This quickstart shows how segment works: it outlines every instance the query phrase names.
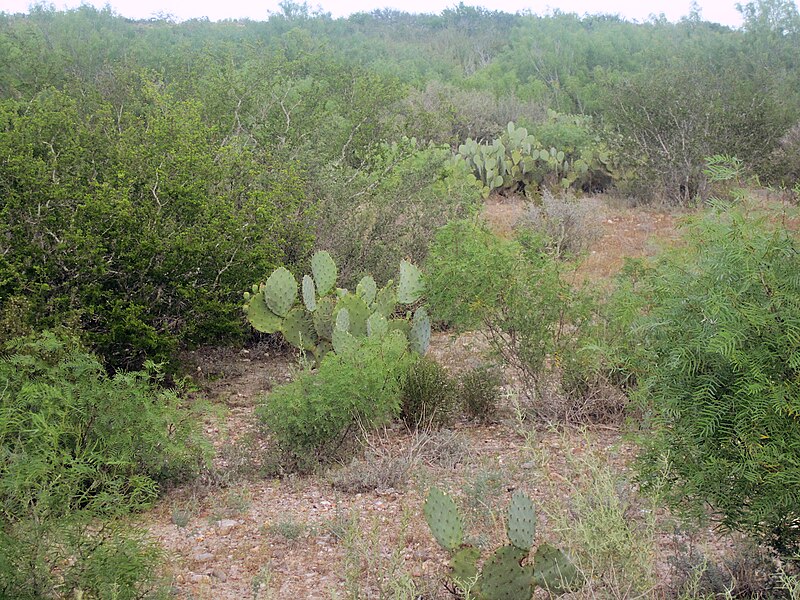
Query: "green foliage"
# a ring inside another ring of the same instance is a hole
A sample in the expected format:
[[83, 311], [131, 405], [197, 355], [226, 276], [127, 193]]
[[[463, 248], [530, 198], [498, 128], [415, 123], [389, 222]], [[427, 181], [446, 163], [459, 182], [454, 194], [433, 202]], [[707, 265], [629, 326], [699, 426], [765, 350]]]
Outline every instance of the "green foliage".
[[500, 395], [502, 382], [501, 372], [497, 367], [489, 366], [480, 366], [462, 373], [458, 380], [458, 393], [459, 399], [467, 415], [484, 422], [490, 421], [494, 417], [497, 407], [497, 403]]
[[773, 152], [770, 171], [770, 179], [780, 185], [787, 187], [798, 187], [800, 184], [800, 121], [798, 121], [779, 139], [777, 147]]
[[[574, 186], [590, 190], [606, 188], [613, 179], [613, 166], [609, 150], [597, 140], [580, 139], [580, 133], [585, 139], [589, 136], [583, 128], [589, 124], [586, 118], [574, 117], [570, 120], [553, 112], [551, 116], [552, 122], [542, 126], [541, 131], [555, 143], [564, 144], [559, 146], [547, 146], [533, 134], [529, 134], [527, 129], [509, 122], [503, 135], [490, 143], [480, 144], [471, 138], [459, 147], [459, 157], [466, 161], [476, 176], [484, 184], [484, 197], [494, 190], [504, 192], [521, 192], [533, 197], [546, 187], [560, 187], [564, 189]], [[570, 126], [578, 131], [574, 132], [567, 130]], [[565, 130], [573, 136], [563, 135]]]
[[182, 406], [182, 401], [175, 392], [157, 389], [159, 373], [151, 364], [148, 372], [119, 373], [109, 378], [96, 357], [82, 351], [73, 339], [46, 333], [39, 336], [14, 340], [5, 347], [6, 355], [0, 363], [0, 377], [5, 382], [1, 391], [0, 443], [6, 458], [0, 467], [0, 493], [4, 518], [12, 521], [33, 510], [41, 517], [65, 514], [77, 509], [87, 509], [96, 514], [123, 511], [146, 505], [156, 497], [159, 482], [186, 478], [196, 473], [202, 464], [203, 453], [196, 421]]
[[[80, 589], [89, 597], [141, 598], [147, 596], [158, 560], [154, 549], [121, 526], [117, 518], [149, 505], [156, 497], [160, 484], [194, 476], [203, 464], [204, 450], [195, 417], [184, 408], [178, 394], [158, 388], [160, 372], [151, 364], [146, 372], [118, 373], [110, 378], [95, 356], [85, 353], [72, 337], [45, 332], [37, 336], [16, 339], [6, 345], [0, 367], [0, 446], [3, 458], [0, 468], [0, 596], [20, 598], [65, 597]], [[51, 596], [58, 588], [64, 596]]]
[[452, 419], [455, 406], [457, 389], [453, 380], [445, 368], [431, 358], [422, 357], [411, 366], [403, 381], [402, 388], [402, 401], [400, 417], [405, 424], [412, 429], [439, 429], [447, 425]]
[[486, 559], [480, 572], [476, 566], [481, 554], [478, 549], [464, 544], [463, 521], [452, 498], [437, 488], [431, 487], [423, 509], [425, 518], [435, 538], [451, 555], [451, 577], [457, 588], [471, 598], [482, 600], [529, 600], [533, 595], [535, 586], [539, 586], [554, 594], [560, 594], [579, 588], [582, 582], [579, 574], [571, 562], [563, 552], [547, 543], [539, 544], [532, 563], [526, 562], [534, 542], [536, 518], [533, 504], [526, 494], [518, 491], [513, 495], [507, 511], [506, 530], [511, 544], [500, 547]]
[[417, 263], [422, 263], [437, 228], [453, 219], [466, 217], [477, 209], [482, 187], [461, 161], [455, 163], [449, 146], [425, 146], [412, 139], [402, 138], [397, 141], [384, 143], [373, 149], [364, 165], [358, 169], [343, 167], [326, 169], [315, 183], [320, 200], [316, 215], [316, 246], [328, 249], [339, 265], [341, 283], [352, 288], [364, 273], [370, 273], [380, 285], [395, 276], [398, 259], [402, 257]]
[[367, 428], [384, 424], [399, 414], [401, 403], [401, 385], [403, 377], [414, 360], [404, 335], [394, 330], [381, 337], [367, 337], [360, 343], [343, 347], [340, 351], [327, 353], [316, 370], [300, 372], [294, 381], [275, 389], [258, 410], [260, 416], [273, 434], [278, 445], [302, 469], [315, 460], [332, 460], [340, 450], [347, 450], [345, 444], [359, 426]]
[[4, 305], [26, 297], [29, 307], [20, 319], [33, 327], [60, 325], [66, 320], [78, 321], [90, 346], [112, 367], [140, 366], [145, 357], [166, 361], [177, 345], [242, 337], [242, 323], [235, 315], [237, 283], [249, 268], [264, 273], [285, 258], [304, 255], [309, 237], [302, 204], [304, 196], [292, 167], [276, 170], [267, 157], [233, 137], [225, 137], [203, 120], [200, 102], [179, 99], [146, 73], [127, 81], [117, 81], [125, 100], [103, 97], [98, 90], [83, 88], [78, 95], [47, 88], [28, 100], [6, 100], [0, 104], [0, 191], [3, 198], [0, 219], [5, 225], [0, 272], [0, 294]]
[[440, 229], [426, 264], [426, 294], [433, 317], [462, 329], [481, 329], [493, 349], [509, 365], [519, 370], [529, 393], [534, 397], [537, 411], [544, 416], [548, 416], [548, 404], [542, 400], [542, 386], [549, 364], [565, 361], [576, 351], [581, 329], [591, 315], [589, 302], [560, 277], [560, 264], [545, 252], [539, 240], [530, 237], [519, 242], [501, 239], [484, 228], [473, 223], [460, 221]]
[[[621, 78], [611, 83], [609, 93], [608, 122], [620, 136], [614, 145], [626, 169], [626, 189], [643, 199], [662, 197], [672, 202], [685, 204], [709, 197], [708, 178], [704, 172], [706, 156], [724, 154], [746, 158], [758, 173], [769, 168], [770, 153], [789, 124], [782, 100], [764, 91], [770, 85], [756, 77], [743, 79], [739, 52], [725, 51], [726, 44], [713, 38], [688, 48], [681, 56], [656, 59], [633, 78]], [[707, 56], [710, 51], [726, 58], [713, 65], [694, 56]]]
[[692, 514], [702, 515], [709, 504], [725, 528], [747, 532], [782, 551], [797, 547], [800, 491], [800, 393], [798, 373], [800, 352], [800, 265], [796, 236], [762, 217], [722, 207], [690, 223], [684, 245], [639, 272], [634, 290], [639, 299], [628, 304], [639, 309], [620, 354], [627, 359], [639, 386], [634, 395], [652, 431], [641, 438], [642, 452], [638, 465], [643, 484], [652, 486], [665, 477], [668, 500]]
[[167, 599], [170, 591], [158, 574], [164, 559], [160, 550], [140, 532], [114, 521], [98, 524], [94, 517], [82, 512], [69, 517], [42, 521], [24, 520], [0, 530], [0, 597], [18, 600], [39, 600], [43, 598], [70, 600], [74, 598], [95, 599], [144, 600]]
[[298, 284], [294, 276], [285, 268], [276, 269], [262, 285], [252, 285], [252, 292], [246, 292], [244, 310], [249, 321], [257, 330], [267, 333], [281, 332], [286, 340], [299, 349], [311, 351], [318, 363], [330, 351], [338, 352], [366, 337], [383, 337], [391, 330], [400, 330], [405, 333], [410, 348], [422, 356], [427, 351], [430, 341], [431, 329], [430, 320], [424, 308], [419, 306], [412, 316], [405, 319], [392, 317], [397, 309], [397, 303], [409, 305], [416, 303], [423, 293], [422, 274], [416, 266], [404, 259], [400, 263], [397, 285], [391, 280], [379, 291], [372, 276], [364, 276], [357, 285], [355, 293], [342, 288], [334, 288], [337, 276], [337, 266], [327, 251], [318, 251], [311, 259], [313, 277], [304, 275], [302, 287], [302, 302], [298, 298]]

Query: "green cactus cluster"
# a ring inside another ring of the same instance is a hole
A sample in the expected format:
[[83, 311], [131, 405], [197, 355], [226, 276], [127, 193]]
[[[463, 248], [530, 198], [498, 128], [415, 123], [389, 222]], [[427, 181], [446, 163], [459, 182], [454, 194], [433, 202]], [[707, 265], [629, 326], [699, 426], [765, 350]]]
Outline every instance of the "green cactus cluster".
[[263, 284], [253, 286], [251, 292], [245, 292], [244, 311], [253, 328], [265, 333], [281, 332], [286, 340], [297, 348], [311, 352], [318, 364], [330, 350], [338, 352], [359, 342], [359, 338], [384, 335], [390, 331], [399, 330], [407, 336], [410, 348], [423, 355], [429, 346], [431, 333], [430, 319], [424, 307], [418, 307], [412, 315], [408, 312], [404, 318], [395, 318], [397, 306], [415, 304], [423, 293], [422, 274], [415, 265], [405, 260], [401, 261], [397, 283], [390, 281], [381, 289], [369, 274], [360, 280], [354, 293], [336, 286], [338, 272], [335, 262], [327, 251], [319, 251], [311, 259], [311, 275], [304, 275], [300, 285], [290, 272], [282, 267], [275, 270]]
[[479, 570], [480, 550], [464, 543], [463, 520], [452, 498], [436, 487], [431, 487], [423, 509], [425, 518], [437, 542], [451, 553], [451, 579], [461, 591], [469, 591], [469, 597], [478, 600], [531, 600], [536, 585], [554, 594], [561, 594], [581, 586], [582, 579], [576, 568], [562, 551], [547, 543], [540, 544], [534, 554], [532, 562], [528, 560], [534, 544], [536, 525], [536, 517], [533, 504], [527, 495], [518, 491], [513, 496], [507, 511], [506, 531], [510, 543], [502, 546], [485, 559]]
[[483, 185], [484, 198], [493, 190], [508, 191], [520, 191], [529, 196], [536, 195], [546, 181], [558, 182], [564, 189], [582, 183], [596, 173], [611, 173], [611, 159], [607, 150], [602, 148], [567, 153], [554, 147], [546, 148], [525, 128], [510, 122], [501, 137], [489, 143], [481, 144], [471, 138], [460, 146], [457, 157], [466, 161], [475, 176]]

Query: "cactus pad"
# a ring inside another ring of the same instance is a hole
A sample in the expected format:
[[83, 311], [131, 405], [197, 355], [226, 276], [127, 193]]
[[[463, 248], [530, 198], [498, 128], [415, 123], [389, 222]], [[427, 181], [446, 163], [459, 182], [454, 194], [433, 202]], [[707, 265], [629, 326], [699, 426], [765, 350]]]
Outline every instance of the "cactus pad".
[[405, 304], [411, 304], [417, 301], [421, 297], [423, 290], [422, 273], [415, 265], [403, 259], [400, 265], [400, 269], [397, 296], [398, 302]]
[[408, 337], [411, 327], [411, 323], [404, 319], [392, 319], [388, 321], [388, 331], [400, 331], [404, 336]]
[[572, 563], [562, 551], [546, 543], [542, 543], [537, 550], [534, 559], [534, 580], [537, 585], [555, 594], [563, 593], [579, 587], [583, 582], [580, 574]]
[[474, 585], [478, 579], [478, 573], [477, 562], [480, 556], [480, 552], [478, 548], [468, 546], [460, 549], [453, 554], [450, 564], [452, 573], [451, 574], [453, 580], [462, 590], [472, 585], [472, 592], [476, 591]]
[[316, 309], [316, 293], [314, 281], [309, 275], [304, 275], [302, 282], [302, 291], [303, 301], [307, 310], [313, 313]]
[[306, 350], [312, 350], [316, 347], [317, 337], [310, 315], [302, 308], [298, 306], [289, 311], [284, 320], [281, 330], [286, 340], [296, 347]]
[[318, 294], [322, 297], [329, 292], [335, 284], [338, 275], [336, 265], [330, 254], [326, 251], [320, 251], [315, 253], [311, 260], [311, 267]]
[[347, 309], [349, 316], [349, 326], [347, 329], [351, 334], [357, 337], [365, 337], [367, 334], [367, 320], [370, 315], [370, 311], [366, 303], [358, 296], [351, 294], [347, 294], [338, 301], [335, 316], [339, 311]]
[[379, 312], [375, 312], [367, 319], [367, 335], [370, 337], [383, 337], [388, 331], [388, 320]]
[[524, 567], [521, 563], [529, 552], [510, 545], [499, 547], [485, 562], [480, 580], [482, 596], [488, 600], [530, 600], [533, 594], [533, 579], [532, 570], [528, 567]]
[[533, 503], [523, 492], [517, 491], [512, 497], [508, 510], [507, 531], [509, 539], [514, 546], [527, 551], [533, 544], [535, 533], [535, 524], [536, 520]]
[[319, 365], [327, 354], [333, 350], [332, 343], [322, 339], [312, 351], [317, 365]]
[[347, 308], [341, 308], [335, 312], [336, 316], [335, 321], [335, 327], [334, 331], [337, 329], [341, 331], [348, 332], [350, 328], [350, 319], [349, 312]]
[[292, 274], [285, 267], [280, 267], [274, 271], [267, 280], [265, 284], [264, 291], [265, 300], [267, 305], [271, 311], [280, 317], [285, 317], [295, 302], [297, 295], [297, 282]]
[[377, 286], [373, 277], [368, 275], [363, 277], [357, 285], [356, 291], [356, 295], [362, 299], [367, 305], [371, 305], [375, 300], [377, 292]]
[[397, 295], [393, 282], [390, 280], [387, 285], [377, 292], [376, 297], [371, 307], [372, 311], [380, 312], [385, 318], [389, 319], [394, 312], [397, 304]]
[[312, 316], [315, 329], [319, 338], [326, 340], [331, 340], [334, 326], [333, 315], [336, 304], [335, 299], [329, 296], [321, 297], [317, 302], [317, 306]]
[[463, 536], [463, 527], [461, 519], [454, 502], [450, 496], [436, 487], [432, 487], [424, 504], [423, 511], [425, 519], [438, 543], [446, 549], [452, 551], [462, 544]]
[[264, 298], [263, 294], [257, 293], [250, 297], [249, 301], [244, 307], [247, 319], [255, 329], [263, 333], [275, 333], [281, 329], [282, 319], [269, 310]]
[[411, 349], [421, 355], [424, 355], [427, 351], [430, 343], [431, 333], [431, 326], [430, 319], [424, 307], [419, 307], [414, 314], [410, 329], [407, 334]]
[[335, 327], [333, 331], [332, 340], [332, 347], [337, 354], [347, 354], [353, 352], [358, 346], [358, 340], [347, 331], [340, 329], [339, 327]]

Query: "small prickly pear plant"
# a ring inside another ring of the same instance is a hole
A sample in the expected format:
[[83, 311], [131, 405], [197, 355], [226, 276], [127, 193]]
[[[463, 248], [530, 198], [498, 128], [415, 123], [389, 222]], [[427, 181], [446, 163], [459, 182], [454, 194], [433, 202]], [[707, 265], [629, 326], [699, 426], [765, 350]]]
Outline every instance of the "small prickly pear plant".
[[311, 352], [318, 364], [329, 351], [340, 351], [359, 343], [359, 338], [382, 336], [393, 330], [400, 330], [406, 335], [411, 349], [421, 354], [427, 351], [431, 333], [430, 320], [424, 307], [417, 308], [413, 315], [407, 313], [405, 318], [394, 317], [398, 306], [415, 304], [423, 294], [422, 275], [416, 266], [405, 260], [401, 261], [397, 285], [391, 280], [381, 290], [369, 274], [360, 280], [354, 293], [335, 286], [338, 275], [336, 264], [328, 252], [320, 251], [313, 256], [311, 262], [311, 275], [304, 275], [300, 284], [288, 270], [282, 267], [275, 270], [263, 284], [253, 286], [251, 292], [245, 292], [244, 311], [248, 320], [256, 330], [266, 333], [281, 332], [286, 340], [299, 349]]
[[519, 491], [514, 494], [508, 509], [506, 529], [510, 543], [500, 547], [483, 561], [482, 570], [478, 566], [480, 550], [463, 542], [463, 521], [452, 498], [437, 488], [432, 486], [424, 505], [424, 516], [437, 542], [451, 553], [451, 578], [456, 587], [469, 598], [476, 600], [531, 600], [536, 586], [542, 587], [552, 593], [559, 594], [576, 589], [583, 581], [578, 571], [562, 551], [547, 543], [540, 544], [534, 554], [532, 563], [528, 561], [534, 543], [536, 519], [533, 505], [528, 496]]

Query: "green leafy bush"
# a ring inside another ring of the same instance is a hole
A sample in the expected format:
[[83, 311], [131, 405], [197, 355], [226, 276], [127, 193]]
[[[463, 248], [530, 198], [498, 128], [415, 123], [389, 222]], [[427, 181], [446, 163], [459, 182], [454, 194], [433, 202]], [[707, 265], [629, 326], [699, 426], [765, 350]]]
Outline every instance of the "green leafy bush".
[[545, 378], [551, 367], [556, 367], [576, 351], [581, 329], [591, 315], [589, 302], [560, 278], [560, 263], [547, 254], [540, 238], [530, 235], [519, 241], [510, 241], [499, 238], [484, 227], [471, 222], [462, 221], [449, 224], [440, 230], [432, 247], [426, 265], [426, 293], [433, 317], [462, 329], [478, 329], [486, 336], [493, 350], [509, 365], [517, 369], [526, 385], [526, 391], [535, 399], [535, 409], [544, 417], [558, 417], [550, 409], [550, 404], [543, 399]]
[[317, 369], [301, 371], [295, 380], [272, 391], [258, 411], [260, 416], [274, 436], [276, 442], [301, 469], [315, 461], [329, 460], [347, 448], [345, 444], [355, 433], [359, 426], [370, 427], [383, 424], [400, 414], [402, 378], [413, 361], [405, 336], [400, 331], [393, 331], [382, 337], [367, 337], [360, 343], [350, 345], [341, 352], [326, 354]]
[[732, 209], [719, 209], [689, 224], [685, 244], [638, 274], [635, 292], [639, 297], [639, 318], [633, 321], [627, 347], [637, 360], [634, 373], [639, 385], [634, 395], [651, 431], [642, 437], [642, 452], [638, 465], [643, 483], [648, 486], [664, 485], [672, 505], [685, 509], [689, 514], [702, 515], [708, 505], [725, 528], [747, 532], [783, 551], [800, 546], [800, 329], [800, 250], [795, 234], [761, 217]]
[[489, 421], [495, 416], [502, 383], [501, 370], [493, 366], [481, 366], [468, 370], [461, 374], [458, 380], [458, 391], [459, 399], [467, 415], [483, 422]]
[[157, 496], [159, 482], [184, 479], [197, 473], [202, 464], [203, 449], [196, 420], [183, 406], [176, 392], [156, 388], [158, 373], [151, 364], [149, 372], [118, 373], [110, 378], [95, 356], [83, 352], [74, 339], [45, 332], [39, 336], [17, 339], [6, 346], [7, 355], [0, 361], [0, 379], [5, 383], [0, 390], [0, 443], [4, 458], [0, 465], [0, 498], [4, 518], [10, 520], [21, 518], [33, 509], [39, 517], [63, 515], [79, 509], [98, 514], [121, 512], [146, 505]]
[[151, 600], [169, 598], [169, 590], [159, 575], [159, 569], [163, 564], [163, 555], [154, 543], [147, 541], [142, 532], [136, 531], [116, 520], [99, 523], [85, 510], [65, 518], [41, 521], [27, 520], [18, 522], [0, 531], [0, 597], [18, 600], [40, 600], [44, 598], [98, 600], [112, 598], [122, 600]]
[[316, 242], [318, 247], [330, 251], [339, 266], [342, 285], [352, 287], [364, 273], [370, 273], [381, 285], [395, 275], [398, 259], [405, 258], [419, 264], [424, 260], [437, 228], [456, 218], [463, 218], [475, 211], [480, 200], [481, 187], [464, 165], [455, 163], [449, 147], [419, 144], [416, 140], [406, 138], [398, 142], [382, 144], [371, 153], [368, 161], [359, 170], [342, 167], [324, 170], [316, 182], [320, 199], [316, 214]]
[[0, 517], [0, 597], [27, 598], [71, 598], [80, 589], [86, 598], [144, 598], [157, 589], [154, 578], [159, 561], [156, 551], [120, 522], [129, 512], [149, 505], [155, 498], [161, 483], [183, 479], [195, 474], [203, 463], [203, 449], [195, 417], [187, 411], [176, 393], [158, 388], [159, 373], [152, 364], [146, 372], [123, 373], [109, 377], [96, 357], [83, 351], [70, 336], [45, 333], [8, 342], [0, 366]]
[[401, 390], [402, 398], [400, 417], [405, 424], [412, 429], [439, 429], [445, 426], [452, 420], [456, 399], [456, 386], [446, 369], [433, 359], [424, 356], [410, 367], [404, 378]]
[[276, 169], [267, 155], [234, 136], [225, 136], [203, 121], [201, 102], [178, 99], [159, 82], [139, 74], [119, 83], [126, 99], [124, 112], [92, 88], [75, 94], [48, 88], [27, 101], [6, 99], [0, 105], [0, 219], [3, 228], [0, 246], [0, 311], [12, 306], [21, 322], [40, 329], [77, 321], [91, 347], [112, 367], [139, 368], [146, 358], [167, 361], [178, 345], [242, 338], [244, 324], [233, 309], [239, 302], [239, 282], [256, 272], [264, 274], [281, 262], [303, 259], [311, 237], [311, 228], [305, 220], [303, 187], [291, 164]]

